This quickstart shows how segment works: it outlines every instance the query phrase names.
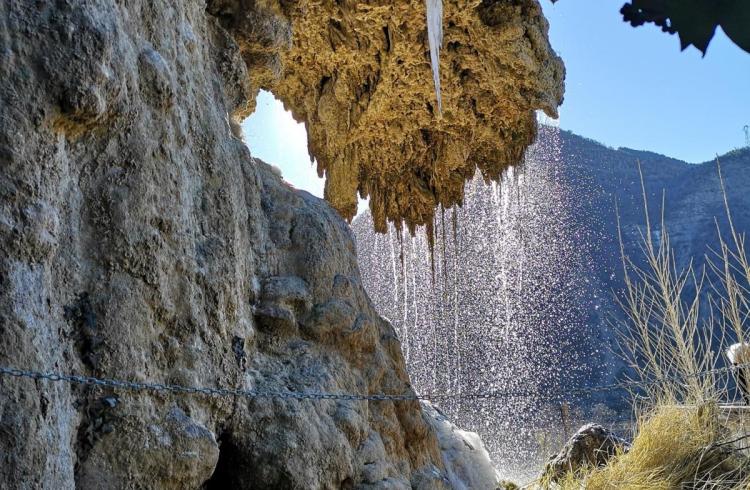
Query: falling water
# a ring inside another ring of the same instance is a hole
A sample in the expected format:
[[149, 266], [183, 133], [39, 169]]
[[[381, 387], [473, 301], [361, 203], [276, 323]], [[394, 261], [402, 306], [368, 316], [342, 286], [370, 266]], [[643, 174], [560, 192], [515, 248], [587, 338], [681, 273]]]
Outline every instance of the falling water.
[[420, 393], [529, 392], [527, 397], [480, 400], [457, 397], [439, 402], [439, 407], [461, 427], [480, 433], [500, 472], [511, 478], [526, 478], [536, 475], [553, 445], [559, 443], [567, 429], [560, 419], [560, 404], [549, 399], [549, 392], [579, 386], [592, 379], [591, 366], [602, 365], [601, 352], [597, 352], [596, 335], [588, 319], [591, 307], [584, 284], [592, 269], [589, 246], [593, 242], [573, 217], [582, 197], [566, 185], [557, 129], [543, 125], [537, 143], [528, 150], [523, 167], [509, 168], [500, 183], [487, 184], [478, 176], [467, 184], [464, 206], [437, 212], [434, 262], [424, 230], [412, 237], [400, 237], [394, 228], [387, 234], [374, 234], [368, 215], [357, 219], [353, 226], [358, 242], [358, 253], [365, 286], [381, 313], [392, 321], [397, 330], [415, 389]]

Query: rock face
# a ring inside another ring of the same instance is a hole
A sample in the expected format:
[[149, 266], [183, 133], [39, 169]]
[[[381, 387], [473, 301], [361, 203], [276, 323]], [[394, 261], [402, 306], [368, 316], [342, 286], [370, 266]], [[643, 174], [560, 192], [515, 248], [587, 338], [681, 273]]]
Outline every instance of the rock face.
[[[4, 2], [0, 8], [0, 257], [0, 365], [195, 386], [362, 393], [412, 393], [393, 328], [376, 313], [361, 286], [352, 236], [345, 223], [325, 202], [287, 187], [232, 134], [227, 115], [247, 106], [251, 80], [235, 42], [200, 2]], [[416, 402], [209, 398], [81, 386], [3, 377], [0, 386], [0, 486], [7, 488], [197, 488], [205, 483], [210, 488], [408, 488], [419, 481], [423, 488], [444, 488], [445, 475], [437, 441]]]
[[586, 468], [602, 466], [619, 451], [625, 451], [629, 448], [629, 444], [615, 435], [610, 431], [600, 425], [594, 423], [585, 425], [578, 430], [565, 445], [558, 454], [552, 457], [545, 468], [544, 474], [545, 478], [552, 482], [556, 482], [568, 473], [573, 473]]
[[485, 178], [496, 180], [507, 166], [517, 164], [536, 133], [535, 109], [554, 116], [562, 100], [564, 68], [547, 41], [547, 24], [537, 0], [443, 0], [444, 43], [440, 63], [443, 114], [438, 113], [427, 39], [425, 2], [394, 2], [390, 0], [336, 2], [252, 0], [209, 0], [209, 8], [238, 41], [240, 52], [249, 65], [253, 88], [264, 87], [281, 99], [299, 121], [306, 122], [311, 156], [317, 160], [319, 174], [326, 175], [325, 197], [346, 218], [352, 219], [357, 209], [357, 195], [369, 197], [375, 228], [385, 232], [387, 219], [410, 226], [433, 223], [434, 208], [462, 202], [464, 182], [479, 168]]
[[[406, 217], [412, 223], [429, 222], [434, 205], [459, 201], [463, 180], [479, 165], [490, 178], [519, 155], [533, 135], [535, 107], [553, 113], [560, 98], [561, 65], [548, 47], [537, 1], [447, 3], [443, 79], [444, 115], [435, 115], [424, 35], [422, 4], [253, 0], [44, 2], [10, 0], [0, 7], [0, 365], [130, 380], [259, 390], [412, 394], [395, 331], [374, 309], [360, 282], [353, 237], [343, 220], [323, 201], [287, 187], [270, 167], [255, 159], [233, 130], [233, 119], [250, 113], [258, 87], [270, 87], [309, 124], [313, 153], [329, 176], [328, 198], [347, 216], [356, 191], [372, 196], [379, 219]], [[434, 431], [417, 402], [201, 397], [3, 377], [0, 386], [0, 481], [3, 488], [369, 488], [448, 488], [451, 481]]]

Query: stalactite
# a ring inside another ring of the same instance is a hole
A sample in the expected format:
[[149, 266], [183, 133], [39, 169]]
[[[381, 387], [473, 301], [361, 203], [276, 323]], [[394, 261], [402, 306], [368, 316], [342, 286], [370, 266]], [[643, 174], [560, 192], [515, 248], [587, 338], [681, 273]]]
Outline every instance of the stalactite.
[[436, 231], [435, 222], [436, 217], [433, 216], [432, 220], [427, 222], [425, 227], [425, 231], [428, 243], [428, 250], [431, 269], [431, 283], [434, 288], [435, 282], [435, 258], [434, 258], [436, 235], [435, 236]]
[[428, 38], [435, 91], [438, 109], [438, 113], [442, 116], [442, 102], [440, 78], [439, 67], [439, 55], [443, 40], [443, 30], [442, 25], [443, 9], [442, 0], [426, 0], [426, 11]]

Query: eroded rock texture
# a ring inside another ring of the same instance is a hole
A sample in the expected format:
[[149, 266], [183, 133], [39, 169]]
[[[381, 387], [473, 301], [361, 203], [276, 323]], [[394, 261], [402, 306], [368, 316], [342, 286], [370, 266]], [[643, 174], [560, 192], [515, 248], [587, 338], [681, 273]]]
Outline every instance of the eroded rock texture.
[[[13, 0], [0, 3], [0, 365], [144, 381], [250, 389], [401, 394], [411, 392], [394, 329], [376, 313], [361, 286], [352, 236], [344, 221], [323, 201], [286, 186], [268, 166], [252, 158], [247, 147], [231, 133], [228, 115], [246, 110], [255, 83], [274, 70], [274, 59], [246, 66], [235, 41], [202, 1], [82, 1], [34, 2]], [[2, 377], [0, 383], [0, 487], [5, 488], [243, 488], [446, 488], [447, 480], [436, 439], [416, 402], [213, 398], [76, 386], [48, 381]]]
[[[351, 219], [357, 210], [357, 195], [369, 197], [375, 228], [384, 232], [387, 220], [414, 226], [433, 223], [434, 210], [440, 203], [447, 208], [462, 201], [464, 183], [478, 168], [486, 179], [497, 180], [505, 167], [518, 163], [536, 133], [535, 109], [554, 116], [562, 100], [564, 71], [561, 60], [552, 52], [547, 37], [547, 24], [537, 0], [444, 0], [444, 43], [440, 61], [443, 113], [438, 113], [430, 65], [424, 1], [356, 1], [268, 0], [209, 0], [210, 8], [237, 39], [242, 55], [251, 68], [252, 86], [270, 89], [307, 126], [311, 156], [317, 160], [319, 174], [327, 176], [325, 197], [345, 217]], [[253, 73], [252, 67], [260, 64], [264, 68]]]
[[[346, 217], [353, 214], [356, 192], [371, 196], [379, 228], [389, 219], [405, 218], [411, 224], [429, 222], [435, 205], [459, 202], [464, 181], [478, 165], [489, 178], [517, 159], [534, 134], [533, 108], [553, 113], [560, 98], [561, 66], [545, 41], [545, 24], [535, 1], [446, 3], [446, 43], [442, 59], [444, 115], [435, 114], [421, 2], [331, 2], [256, 0], [128, 0], [34, 2], [12, 0], [0, 3], [0, 365], [193, 386], [220, 386], [244, 389], [404, 394], [412, 392], [394, 330], [374, 309], [361, 286], [352, 236], [346, 224], [325, 202], [289, 188], [233, 134], [232, 119], [250, 113], [259, 87], [272, 88], [309, 126], [312, 151], [329, 177], [327, 197]], [[0, 481], [3, 488], [405, 488], [440, 489], [451, 485], [435, 434], [416, 402], [212, 398], [94, 387], [2, 377], [0, 388]]]
[[545, 467], [543, 479], [555, 483], [563, 479], [569, 474], [575, 474], [582, 470], [606, 465], [608, 461], [619, 453], [626, 452], [630, 449], [630, 444], [599, 424], [590, 423], [581, 427], [565, 444], [557, 454], [552, 456]]

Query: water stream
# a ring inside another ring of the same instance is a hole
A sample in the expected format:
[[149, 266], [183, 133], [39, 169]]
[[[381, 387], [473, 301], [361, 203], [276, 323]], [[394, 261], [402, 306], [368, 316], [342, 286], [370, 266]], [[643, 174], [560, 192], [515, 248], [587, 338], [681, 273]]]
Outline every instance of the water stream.
[[[523, 166], [508, 169], [500, 183], [485, 183], [479, 175], [467, 184], [464, 206], [437, 212], [434, 259], [424, 229], [412, 237], [393, 228], [386, 234], [374, 234], [368, 215], [362, 216], [352, 225], [358, 240], [358, 253], [364, 284], [381, 314], [390, 319], [397, 330], [414, 387], [419, 393], [528, 392], [528, 396], [484, 400], [455, 398], [438, 403], [440, 409], [462, 428], [479, 432], [503, 476], [519, 479], [535, 477], [547, 456], [570, 429], [561, 419], [560, 404], [550, 400], [548, 394], [561, 388], [581, 386], [592, 378], [591, 366], [602, 366], [606, 359], [589, 318], [592, 305], [586, 282], [592, 268], [589, 248], [595, 242], [574, 217], [579, 203], [586, 197], [566, 184], [557, 128], [542, 125], [537, 143], [528, 150]], [[584, 403], [572, 411], [590, 410], [593, 403]]]

